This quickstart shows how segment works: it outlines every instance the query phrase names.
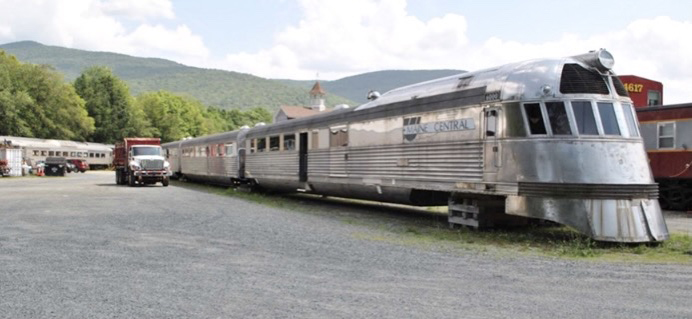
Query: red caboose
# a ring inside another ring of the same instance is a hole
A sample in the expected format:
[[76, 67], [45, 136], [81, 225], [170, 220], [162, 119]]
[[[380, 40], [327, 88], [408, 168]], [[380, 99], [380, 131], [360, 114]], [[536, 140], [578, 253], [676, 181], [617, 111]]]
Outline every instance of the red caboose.
[[661, 205], [665, 208], [679, 210], [692, 210], [692, 160], [692, 103], [653, 107], [637, 108], [637, 114], [640, 122], [641, 132], [650, 161], [650, 165], [655, 178], [659, 184]]
[[633, 102], [634, 106], [637, 108], [652, 106], [659, 106], [663, 104], [663, 84], [660, 82], [633, 75], [621, 75], [619, 77]]

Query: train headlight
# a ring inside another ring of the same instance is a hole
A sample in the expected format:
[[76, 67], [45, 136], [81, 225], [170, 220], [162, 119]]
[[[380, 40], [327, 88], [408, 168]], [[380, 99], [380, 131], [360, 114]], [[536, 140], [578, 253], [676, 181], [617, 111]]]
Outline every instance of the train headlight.
[[599, 68], [604, 68], [610, 70], [614, 65], [614, 59], [611, 53], [604, 49], [601, 49], [597, 51], [598, 55], [597, 55], [600, 66]]
[[588, 65], [596, 68], [602, 72], [606, 72], [610, 70], [614, 65], [614, 59], [611, 53], [604, 49], [600, 49], [596, 51], [591, 51], [585, 54], [574, 56], [573, 58], [582, 62]]

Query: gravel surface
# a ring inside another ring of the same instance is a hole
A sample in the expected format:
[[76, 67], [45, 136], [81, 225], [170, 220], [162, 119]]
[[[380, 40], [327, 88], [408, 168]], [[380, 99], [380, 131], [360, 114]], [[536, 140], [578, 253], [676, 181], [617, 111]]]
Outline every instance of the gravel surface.
[[688, 265], [629, 264], [561, 260], [540, 257], [512, 256], [461, 250], [452, 251], [395, 244], [357, 236], [387, 231], [357, 223], [349, 223], [328, 214], [312, 214], [280, 209], [176, 186], [127, 187], [115, 185], [113, 172], [91, 172], [59, 178], [0, 178], [0, 318], [407, 318], [692, 318], [692, 267]]

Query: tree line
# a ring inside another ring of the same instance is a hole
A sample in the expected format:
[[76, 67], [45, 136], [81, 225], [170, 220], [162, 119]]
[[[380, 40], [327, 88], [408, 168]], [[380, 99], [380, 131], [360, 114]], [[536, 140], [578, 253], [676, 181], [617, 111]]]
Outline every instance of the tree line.
[[110, 69], [98, 66], [88, 68], [72, 83], [65, 82], [62, 75], [49, 66], [22, 63], [15, 57], [0, 50], [0, 135], [97, 142], [111, 144], [125, 137], [137, 136], [144, 137], [159, 137], [166, 142], [237, 129], [244, 125], [252, 125], [258, 122], [270, 122], [272, 117], [269, 111], [260, 107], [244, 110], [226, 110], [206, 106], [193, 98], [165, 91], [147, 92], [133, 97], [124, 81], [115, 76]]

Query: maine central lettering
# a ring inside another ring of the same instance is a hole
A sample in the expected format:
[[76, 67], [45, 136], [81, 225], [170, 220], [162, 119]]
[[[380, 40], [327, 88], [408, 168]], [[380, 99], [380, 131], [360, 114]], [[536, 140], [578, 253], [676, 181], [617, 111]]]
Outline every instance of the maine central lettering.
[[456, 131], [472, 130], [475, 129], [474, 119], [470, 118], [454, 120], [425, 123], [420, 123], [420, 117], [412, 118], [404, 119], [403, 133], [405, 136], [430, 133], [436, 133]]

